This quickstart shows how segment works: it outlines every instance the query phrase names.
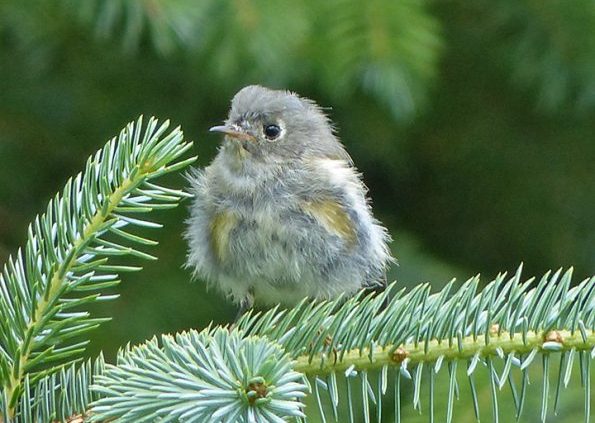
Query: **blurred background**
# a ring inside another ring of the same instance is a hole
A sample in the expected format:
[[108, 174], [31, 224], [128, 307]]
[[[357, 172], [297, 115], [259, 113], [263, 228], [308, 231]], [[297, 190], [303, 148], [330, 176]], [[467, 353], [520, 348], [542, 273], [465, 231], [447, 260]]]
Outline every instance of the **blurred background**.
[[[369, 187], [376, 215], [389, 227], [394, 240], [392, 248], [400, 263], [389, 275], [407, 287], [428, 280], [438, 288], [455, 276], [460, 281], [480, 272], [486, 282], [501, 271], [513, 271], [523, 261], [526, 275], [541, 275], [549, 269], [574, 266], [576, 281], [595, 273], [595, 3], [589, 0], [535, 2], [530, 0], [475, 1], [367, 0], [283, 0], [272, 2], [261, 0], [103, 0], [38, 2], [29, 0], [0, 1], [0, 264], [25, 241], [27, 225], [68, 178], [81, 170], [87, 157], [138, 115], [156, 116], [182, 126], [188, 139], [194, 140], [201, 167], [214, 157], [220, 138], [206, 130], [225, 119], [232, 95], [244, 85], [256, 83], [295, 91], [325, 106]], [[206, 292], [202, 282], [191, 283], [189, 273], [181, 267], [187, 251], [182, 236], [188, 205], [157, 215], [166, 228], [154, 235], [161, 243], [153, 252], [161, 259], [138, 274], [124, 275], [119, 301], [99, 306], [96, 313], [114, 318], [97, 331], [89, 354], [104, 350], [109, 358], [125, 342], [138, 343], [156, 334], [230, 321], [236, 312], [219, 294]], [[583, 410], [580, 392], [567, 398], [564, 419], [575, 420], [572, 397]], [[167, 181], [175, 187], [186, 185], [179, 175]], [[482, 407], [490, 413], [486, 384], [486, 402]], [[526, 422], [539, 417], [528, 412]]]

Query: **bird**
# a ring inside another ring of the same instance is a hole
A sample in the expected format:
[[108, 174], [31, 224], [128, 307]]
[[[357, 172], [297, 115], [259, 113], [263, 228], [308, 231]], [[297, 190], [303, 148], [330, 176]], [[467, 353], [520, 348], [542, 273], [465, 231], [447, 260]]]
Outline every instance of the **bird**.
[[315, 102], [290, 91], [273, 89], [251, 84], [238, 91], [232, 99], [229, 114], [223, 125], [213, 126], [209, 131], [223, 134], [223, 140], [214, 159], [206, 168], [191, 170], [187, 176], [193, 197], [184, 235], [188, 243], [186, 266], [191, 269], [194, 277], [206, 281], [208, 287], [214, 287], [229, 299], [240, 306], [240, 313], [254, 306], [295, 305], [304, 298], [329, 299], [351, 295], [363, 288], [380, 288], [386, 285], [386, 270], [394, 260], [388, 246], [391, 238], [387, 230], [373, 215], [367, 189], [349, 154], [338, 138], [331, 120]]

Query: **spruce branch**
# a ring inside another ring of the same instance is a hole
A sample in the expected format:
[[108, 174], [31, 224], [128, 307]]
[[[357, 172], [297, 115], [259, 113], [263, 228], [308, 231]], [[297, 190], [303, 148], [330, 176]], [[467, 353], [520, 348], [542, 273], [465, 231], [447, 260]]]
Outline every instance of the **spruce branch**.
[[[479, 420], [478, 392], [475, 377], [480, 371], [487, 371], [493, 408], [493, 421], [498, 421], [498, 394], [506, 385], [511, 388], [516, 416], [521, 415], [528, 392], [528, 370], [542, 364], [541, 420], [545, 421], [552, 405], [548, 400], [551, 392], [555, 393], [554, 410], [558, 409], [560, 391], [571, 382], [574, 361], [580, 362], [580, 379], [584, 389], [585, 421], [590, 419], [590, 364], [595, 355], [595, 276], [571, 288], [572, 271], [548, 273], [537, 283], [532, 279], [522, 282], [520, 269], [509, 280], [503, 273], [479, 292], [479, 277], [472, 278], [455, 290], [453, 281], [439, 292], [431, 294], [429, 285], [421, 285], [408, 292], [393, 284], [382, 294], [367, 294], [364, 290], [353, 298], [328, 301], [305, 301], [291, 310], [272, 309], [263, 314], [243, 316], [232, 332], [218, 328], [163, 338], [161, 347], [155, 340], [136, 348], [123, 350], [115, 366], [107, 365], [103, 375], [95, 379], [94, 391], [101, 396], [92, 410], [93, 420], [114, 419], [123, 422], [162, 419], [166, 421], [248, 421], [252, 416], [267, 417], [269, 421], [302, 420], [299, 401], [305, 391], [304, 382], [314, 395], [322, 421], [346, 421], [359, 402], [367, 421], [374, 411], [381, 421], [383, 396], [395, 391], [394, 406], [396, 417], [400, 418], [402, 385], [410, 380], [413, 386], [413, 407], [420, 410], [422, 402], [429, 402], [431, 421], [434, 415], [435, 379], [441, 371], [448, 374], [446, 422], [453, 421], [454, 402], [459, 390], [460, 367], [465, 364], [471, 392], [470, 401]], [[561, 363], [555, 386], [549, 384], [550, 362], [558, 356]], [[271, 392], [287, 394], [278, 407], [273, 407], [275, 397]], [[287, 386], [271, 374], [290, 374]], [[429, 380], [429, 401], [421, 387]], [[312, 417], [316, 411], [309, 409], [307, 414]], [[274, 410], [274, 415], [258, 414]], [[372, 383], [373, 375], [378, 375], [376, 384]], [[260, 398], [252, 403], [245, 398]]]
[[[409, 292], [397, 291], [394, 283], [382, 294], [359, 295], [345, 301], [314, 302], [306, 301], [294, 309], [283, 311], [273, 309], [261, 315], [245, 315], [238, 323], [238, 329], [245, 331], [246, 336], [264, 336], [279, 343], [295, 361], [294, 370], [314, 379], [317, 403], [323, 403], [321, 391], [329, 392], [325, 397], [329, 402], [334, 414], [342, 398], [353, 409], [356, 398], [350, 389], [345, 396], [337, 393], [337, 379], [344, 376], [347, 384], [358, 376], [362, 386], [359, 400], [365, 410], [384, 395], [391, 380], [399, 392], [401, 380], [412, 379], [414, 386], [413, 406], [419, 409], [423, 367], [430, 373], [430, 398], [434, 392], [433, 377], [441, 369], [447, 368], [451, 379], [447, 407], [447, 421], [452, 421], [453, 391], [457, 385], [456, 367], [459, 362], [465, 362], [478, 419], [479, 415], [474, 375], [478, 367], [488, 367], [495, 422], [498, 418], [497, 393], [508, 383], [513, 391], [517, 416], [520, 416], [527, 391], [526, 384], [528, 368], [536, 362], [543, 362], [544, 390], [548, 389], [548, 365], [551, 357], [559, 354], [565, 365], [558, 378], [555, 389], [557, 399], [562, 386], [569, 383], [574, 357], [578, 356], [581, 366], [580, 378], [585, 390], [585, 422], [590, 418], [590, 362], [595, 356], [595, 276], [571, 288], [572, 271], [548, 273], [535, 285], [533, 278], [521, 283], [521, 267], [516, 274], [508, 280], [503, 273], [478, 293], [479, 277], [472, 278], [451, 294], [454, 284], [450, 283], [440, 292], [431, 295], [429, 285], [420, 285]], [[379, 387], [373, 388], [367, 379], [370, 372], [380, 374]], [[548, 411], [548, 394], [544, 391], [541, 414], [543, 421]], [[511, 376], [516, 371], [521, 374], [522, 386], [518, 391]], [[495, 370], [497, 361], [504, 365], [501, 374]], [[388, 379], [389, 369], [395, 372], [395, 378]], [[395, 409], [400, 409], [400, 399], [397, 395]], [[320, 405], [319, 411], [325, 419], [325, 409]], [[543, 360], [535, 360], [540, 354]]]
[[115, 419], [120, 422], [162, 421], [169, 422], [284, 422], [286, 417], [305, 417], [301, 410], [304, 405], [298, 400], [305, 396], [306, 386], [302, 381], [302, 376], [291, 369], [292, 362], [280, 346], [264, 338], [254, 337], [243, 337], [240, 332], [218, 328], [182, 333], [174, 336], [163, 336], [161, 345], [154, 339], [140, 346], [126, 349], [119, 354], [116, 365], [107, 365], [102, 375], [96, 378], [93, 390], [102, 397], [93, 404], [91, 421], [103, 421]]
[[[497, 46], [498, 52], [509, 67], [513, 83], [524, 90], [531, 89], [534, 93], [537, 108], [547, 113], [557, 113], [561, 110], [573, 109], [580, 114], [592, 110], [595, 105], [595, 96], [592, 88], [595, 83], [593, 70], [595, 61], [591, 53], [595, 47], [595, 33], [592, 29], [595, 24], [595, 15], [592, 2], [585, 0], [573, 1], [573, 7], [568, 7], [565, 2], [556, 1], [536, 4], [530, 1], [509, 1], [501, 2], [486, 15], [486, 20], [481, 22], [481, 32], [498, 40]], [[504, 42], [499, 35], [505, 31], [509, 35]], [[490, 3], [486, 2], [479, 7], [484, 7]]]
[[19, 400], [18, 408], [19, 412], [15, 418], [11, 418], [8, 413], [7, 400], [6, 396], [0, 397], [1, 417], [3, 422], [23, 422], [27, 423], [52, 422], [81, 423], [88, 418], [88, 409], [91, 402], [100, 397], [90, 389], [92, 380], [102, 374], [105, 364], [103, 357], [101, 354], [95, 361], [88, 360], [82, 363], [73, 363], [67, 366], [63, 366], [59, 371], [38, 379], [36, 383], [30, 383], [29, 375], [25, 375], [24, 388], [24, 393]]
[[333, 45], [332, 49], [318, 49], [315, 56], [317, 72], [324, 83], [323, 88], [339, 96], [350, 95], [356, 87], [387, 107], [396, 121], [405, 121], [420, 111], [427, 101], [427, 95], [437, 72], [438, 63], [442, 49], [440, 25], [424, 2], [410, 1], [395, 2], [382, 0], [355, 2], [344, 0], [330, 0], [317, 5], [315, 9], [321, 11], [318, 16], [320, 29], [313, 40], [323, 39], [322, 45]]
[[124, 49], [128, 51], [136, 51], [144, 40], [148, 40], [160, 55], [165, 56], [172, 54], [181, 47], [189, 48], [199, 43], [202, 29], [209, 16], [214, 2], [208, 1], [198, 3], [185, 0], [179, 0], [171, 2], [165, 2], [150, 0], [90, 0], [83, 3], [69, 0], [62, 0], [58, 3], [66, 13], [73, 14], [86, 28], [93, 28], [96, 35], [104, 39], [119, 38]]
[[[292, 2], [200, 1], [180, 0], [172, 2], [140, 0], [88, 0], [82, 5], [72, 0], [62, 0], [58, 2], [68, 14], [76, 13], [86, 28], [93, 28], [100, 37], [120, 40], [127, 50], [138, 50], [144, 41], [162, 55], [188, 50], [202, 58], [206, 71], [220, 81], [245, 79], [247, 70], [250, 76], [290, 85], [304, 83], [304, 75], [314, 75], [324, 91], [337, 98], [345, 98], [359, 91], [364, 92], [391, 112], [396, 121], [407, 121], [427, 104], [428, 93], [436, 77], [442, 49], [441, 25], [425, 2], [410, 0], [399, 1], [377, 0], [358, 2], [339, 0]], [[243, 62], [252, 63], [249, 70], [235, 65]], [[332, 50], [320, 46], [333, 45]]]
[[158, 124], [157, 120], [151, 118], [143, 132], [142, 117], [136, 123], [132, 122], [115, 138], [88, 160], [84, 171], [68, 181], [62, 193], [50, 201], [45, 214], [37, 217], [29, 229], [25, 248], [9, 259], [0, 277], [0, 377], [5, 415], [15, 417], [20, 398], [30, 396], [28, 386], [35, 384], [38, 380], [59, 370], [63, 364], [78, 360], [88, 341], [79, 337], [108, 319], [90, 317], [81, 307], [91, 303], [113, 299], [118, 296], [98, 293], [119, 283], [118, 273], [141, 269], [137, 267], [112, 264], [112, 257], [130, 255], [145, 259], [154, 259], [151, 255], [125, 244], [153, 245], [157, 242], [132, 234], [128, 229], [137, 226], [153, 228], [161, 226], [156, 223], [129, 216], [134, 213], [146, 213], [154, 209], [175, 207], [180, 200], [189, 195], [181, 191], [162, 187], [149, 182], [154, 178], [180, 169], [192, 162], [195, 158], [179, 160], [182, 155], [190, 149], [191, 143], [184, 142], [182, 133], [178, 127], [165, 136], [169, 123]]

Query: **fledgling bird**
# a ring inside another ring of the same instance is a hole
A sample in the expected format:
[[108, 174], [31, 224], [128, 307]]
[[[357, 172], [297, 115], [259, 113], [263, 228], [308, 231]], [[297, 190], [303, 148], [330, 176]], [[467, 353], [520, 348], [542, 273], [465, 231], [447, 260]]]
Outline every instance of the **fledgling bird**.
[[350, 157], [334, 133], [331, 122], [316, 103], [291, 92], [251, 85], [241, 89], [232, 100], [229, 116], [224, 125], [212, 127], [210, 131], [224, 133], [224, 139], [217, 155], [209, 166], [201, 170], [194, 170], [189, 176], [193, 198], [185, 236], [189, 244], [187, 266], [193, 268], [195, 275], [221, 291], [245, 309], [252, 306], [255, 301], [262, 305], [282, 304], [293, 305], [305, 297], [330, 299], [342, 293], [350, 294], [363, 287], [382, 286], [385, 282], [386, 268], [392, 260], [387, 244], [390, 238], [386, 229], [373, 217], [364, 185]]

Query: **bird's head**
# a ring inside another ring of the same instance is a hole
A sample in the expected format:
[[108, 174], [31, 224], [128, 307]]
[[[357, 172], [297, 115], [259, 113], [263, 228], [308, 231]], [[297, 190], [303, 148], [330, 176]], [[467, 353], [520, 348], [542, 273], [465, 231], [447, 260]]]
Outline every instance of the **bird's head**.
[[225, 133], [224, 149], [240, 160], [247, 160], [268, 163], [280, 163], [297, 160], [307, 157], [339, 157], [343, 158], [346, 154], [341, 144], [334, 135], [332, 126], [328, 118], [316, 103], [289, 91], [275, 90], [252, 84], [240, 90], [233, 98], [228, 118], [223, 125], [211, 127], [210, 131]]

